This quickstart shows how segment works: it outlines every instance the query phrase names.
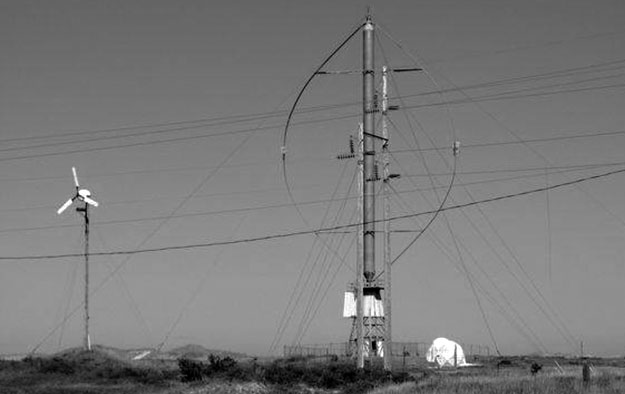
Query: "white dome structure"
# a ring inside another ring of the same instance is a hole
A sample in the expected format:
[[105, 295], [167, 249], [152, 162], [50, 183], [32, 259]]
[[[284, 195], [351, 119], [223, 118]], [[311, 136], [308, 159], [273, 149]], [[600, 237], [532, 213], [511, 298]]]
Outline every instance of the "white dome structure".
[[444, 367], [448, 366], [452, 367], [463, 366], [467, 365], [464, 353], [462, 347], [457, 343], [448, 339], [440, 337], [435, 339], [426, 354], [427, 361], [433, 363], [437, 363], [439, 367]]

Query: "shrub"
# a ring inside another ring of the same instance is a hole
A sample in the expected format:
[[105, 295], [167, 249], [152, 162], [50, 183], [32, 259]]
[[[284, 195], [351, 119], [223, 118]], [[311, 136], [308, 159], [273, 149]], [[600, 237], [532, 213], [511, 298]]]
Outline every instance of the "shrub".
[[253, 376], [253, 371], [246, 371], [238, 365], [237, 361], [230, 357], [221, 357], [211, 354], [208, 359], [209, 365], [198, 361], [183, 358], [178, 360], [178, 364], [181, 376], [181, 380], [186, 382], [202, 380], [203, 377], [216, 377], [225, 378], [231, 380], [250, 380]]
[[334, 389], [341, 388], [347, 393], [361, 393], [388, 382], [402, 382], [410, 380], [409, 375], [405, 374], [393, 374], [378, 368], [369, 368], [362, 370], [351, 364], [334, 362], [329, 364], [320, 364], [290, 363], [282, 361], [275, 361], [267, 367], [264, 373], [265, 382], [276, 385], [293, 386], [303, 383], [312, 387], [327, 389]]
[[343, 393], [346, 394], [359, 394], [366, 393], [374, 389], [376, 386], [370, 381], [362, 380], [364, 381], [359, 381], [351, 383], [345, 386]]
[[59, 357], [54, 357], [50, 359], [48, 358], [31, 358], [29, 361], [36, 367], [39, 372], [49, 374], [59, 374], [70, 375], [76, 373], [76, 365], [70, 362]]
[[23, 363], [19, 361], [13, 360], [0, 360], [0, 371], [7, 370], [20, 370], [23, 365]]
[[226, 372], [234, 370], [237, 366], [237, 362], [232, 358], [228, 356], [222, 358], [216, 355], [211, 354], [209, 357], [209, 362], [210, 364], [207, 371], [208, 374]]
[[198, 381], [202, 379], [203, 366], [202, 363], [192, 360], [184, 358], [178, 360], [178, 365], [181, 375], [181, 380], [184, 382]]

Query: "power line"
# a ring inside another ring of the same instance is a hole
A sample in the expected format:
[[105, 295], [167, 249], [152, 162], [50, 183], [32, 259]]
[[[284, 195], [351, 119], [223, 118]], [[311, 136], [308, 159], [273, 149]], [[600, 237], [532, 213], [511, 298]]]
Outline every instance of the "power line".
[[[423, 97], [440, 93], [453, 93], [463, 91], [505, 86], [506, 85], [513, 85], [524, 82], [533, 82], [542, 80], [577, 76], [592, 73], [598, 73], [621, 70], [624, 67], [625, 59], [621, 59], [615, 61], [596, 63], [590, 65], [572, 68], [557, 70], [545, 73], [528, 75], [490, 81], [475, 84], [459, 86], [454, 86], [438, 91], [429, 91], [400, 96], [404, 98], [417, 97]], [[602, 68], [606, 66], [613, 66], [608, 68]]]
[[[509, 307], [504, 309], [498, 302], [498, 298], [493, 297], [470, 271], [461, 269], [459, 264], [453, 264], [460, 273], [466, 275], [468, 280], [472, 281], [487, 299], [497, 308], [504, 318], [527, 339], [539, 348], [545, 349], [541, 342], [531, 328], [527, 324], [497, 284], [483, 269], [478, 263], [478, 261], [471, 251], [458, 239], [458, 243], [463, 247], [466, 253], [480, 271], [491, 284], [499, 294], [499, 299], [503, 300]], [[443, 242], [434, 232], [430, 232], [426, 236], [430, 238], [434, 245], [438, 247], [441, 252], [447, 257], [450, 262], [454, 263], [453, 253], [449, 251]], [[391, 189], [405, 210], [408, 205], [397, 191], [391, 187]], [[522, 327], [514, 321], [514, 318], [518, 319], [525, 328], [530, 334], [526, 334]], [[514, 317], [509, 317], [507, 314], [510, 310]], [[420, 224], [415, 218], [412, 218], [419, 226]], [[466, 217], [466, 212], [462, 212]], [[531, 336], [535, 337], [532, 340]]]
[[[281, 125], [264, 126], [210, 134], [206, 135], [178, 137], [153, 141], [145, 141], [101, 147], [95, 147], [69, 150], [54, 152], [34, 154], [10, 157], [0, 158], [0, 162], [16, 160], [28, 159], [63, 155], [79, 153], [99, 151], [131, 147], [149, 146], [157, 144], [187, 141], [201, 139], [209, 138], [217, 136], [230, 135], [246, 133], [254, 133], [263, 130], [263, 131], [277, 129]], [[299, 125], [318, 123], [329, 121], [353, 118], [358, 115], [349, 114], [347, 115], [337, 116], [320, 119], [315, 119], [297, 122], [293, 124]]]
[[[173, 215], [171, 219], [179, 218], [205, 216], [259, 211], [264, 210], [292, 207], [293, 203], [286, 203], [254, 206], [208, 211], [204, 211]], [[460, 183], [455, 181], [453, 186], [466, 186], [531, 178], [544, 175], [540, 173], [487, 179]], [[625, 161], [610, 163], [591, 165], [559, 166], [560, 170], [549, 172], [553, 175], [575, 171], [586, 170], [604, 167], [625, 165]], [[61, 224], [57, 225], [23, 227], [0, 229], [0, 233], [8, 233], [47, 230], [65, 228], [80, 227], [76, 224]], [[100, 226], [151, 221], [164, 219], [165, 215], [146, 217], [93, 222], [93, 226]], [[352, 200], [357, 200], [357, 196], [303, 201], [296, 203], [301, 206]], [[264, 189], [264, 190], [223, 193], [196, 194], [195, 198], [206, 196], [226, 195], [243, 193], [247, 194], [255, 192], [261, 192], [279, 190], [285, 190], [282, 188]], [[433, 191], [432, 187], [403, 190], [395, 190], [399, 194], [404, 194], [425, 191]], [[132, 200], [112, 202], [106, 205], [133, 203], [149, 201], [153, 199], [138, 199]], [[491, 173], [491, 171], [458, 172], [457, 175]], [[43, 206], [45, 207], [22, 208], [14, 210], [40, 209], [47, 209], [56, 206]], [[436, 189], [448, 189], [448, 185], [434, 187]], [[543, 168], [533, 168], [526, 171], [538, 171]], [[511, 172], [523, 172], [523, 169], [516, 169]], [[448, 174], [432, 174], [436, 176], [452, 175]], [[549, 167], [544, 169], [553, 169]], [[492, 172], [501, 172], [496, 170]]]
[[[542, 172], [546, 170], [559, 170], [576, 169], [581, 170], [597, 168], [601, 167], [620, 166], [625, 164], [625, 162], [608, 162], [610, 163], [586, 164], [555, 166], [532, 167], [522, 168], [515, 168], [503, 169], [487, 170], [461, 171], [457, 172], [457, 175], [474, 175], [487, 174], [506, 173], [529, 172]], [[427, 174], [402, 174], [402, 177], [408, 178], [430, 176]], [[453, 174], [451, 173], [433, 173], [432, 176], [449, 176]]]
[[[616, 131], [602, 131], [583, 133], [565, 136], [558, 136], [541, 138], [521, 139], [511, 141], [497, 142], [473, 143], [463, 143], [462, 149], [486, 147], [494, 147], [532, 143], [549, 142], [576, 139], [625, 135], [625, 130], [618, 130]], [[204, 170], [214, 168], [205, 166], [189, 166], [187, 167], [178, 167], [143, 170], [136, 170], [106, 173], [91, 175], [90, 178], [134, 174], [171, 172], [193, 170]], [[29, 177], [27, 178], [8, 178], [0, 179], [0, 182], [20, 182], [62, 179], [66, 177]], [[388, 153], [409, 153], [417, 151], [425, 152], [428, 151], [444, 151], [449, 149], [449, 147], [435, 146], [436, 147], [411, 149], [398, 149], [392, 150]], [[262, 162], [252, 162], [250, 163], [236, 164], [224, 166], [223, 168], [255, 166]], [[305, 160], [323, 161], [327, 161], [329, 157], [320, 157], [316, 158], [310, 158]], [[216, 134], [204, 136], [207, 138]]]
[[[311, 230], [305, 230], [274, 234], [236, 240], [220, 241], [182, 245], [178, 245], [150, 248], [130, 250], [99, 252], [91, 252], [89, 256], [126, 255], [203, 248], [225, 245], [231, 245], [266, 241], [305, 235], [316, 234], [321, 232], [356, 227], [360, 223], [345, 224]], [[625, 168], [607, 172], [539, 188], [531, 189], [520, 192], [510, 194], [506, 194], [484, 199], [445, 207], [441, 208], [440, 211], [447, 211], [465, 208], [472, 206], [499, 201], [542, 192], [574, 185], [593, 180], [607, 177], [625, 172]], [[64, 254], [34, 255], [12, 256], [0, 256], [0, 260], [44, 260], [77, 257], [84, 256], [80, 253], [66, 253]], [[386, 220], [392, 221], [432, 214], [439, 210], [432, 210], [418, 213], [408, 214], [392, 217]], [[375, 222], [384, 222], [380, 219], [376, 219]]]
[[[159, 133], [169, 131], [178, 131], [218, 125], [226, 125], [263, 120], [287, 115], [286, 110], [275, 110], [266, 112], [224, 116], [210, 117], [191, 120], [174, 121], [158, 123], [151, 123], [142, 125], [126, 126], [111, 128], [98, 129], [70, 132], [56, 133], [51, 135], [31, 136], [0, 139], [0, 143], [6, 143], [24, 141], [50, 139], [56, 139], [65, 137], [90, 135], [151, 128], [162, 128], [170, 126], [181, 126], [172, 129], [145, 131], [140, 133]], [[309, 113], [334, 109], [359, 104], [356, 102], [346, 102], [342, 103], [305, 107], [295, 112], [300, 113]], [[121, 138], [131, 136], [135, 136], [135, 134], [125, 134], [117, 137]]]
[[[4, 143], [48, 139], [57, 139], [63, 137], [80, 136], [154, 128], [160, 128], [156, 130], [150, 130], [137, 133], [120, 135], [109, 137], [60, 142], [31, 146], [5, 148], [0, 151], [8, 151], [22, 149], [32, 149], [42, 147], [89, 142], [105, 139], [122, 138], [145, 135], [188, 130], [209, 126], [224, 125], [267, 119], [287, 115], [286, 109], [268, 112], [210, 117], [191, 120], [173, 121], [130, 126], [70, 132], [58, 133], [51, 135], [19, 137], [0, 139], [0, 143]], [[420, 97], [437, 94], [455, 92], [463, 90], [479, 89], [523, 82], [528, 80], [557, 78], [592, 72], [603, 72], [623, 68], [620, 66], [604, 69], [602, 67], [619, 65], [625, 63], [624, 59], [614, 61], [590, 64], [586, 66], [557, 70], [550, 72], [510, 78], [450, 88], [395, 97], [390, 98], [397, 98]], [[353, 101], [326, 105], [306, 107], [294, 112], [299, 113], [310, 113], [358, 105], [360, 102]], [[160, 129], [168, 126], [181, 126], [176, 128]], [[580, 83], [585, 81], [576, 81], [572, 83]]]
[[[198, 191], [220, 170], [219, 166], [206, 175], [176, 206], [171, 212], [169, 216], [175, 215], [192, 197]], [[116, 255], [124, 255], [125, 259], [114, 268], [91, 292], [94, 293], [103, 287], [115, 274], [121, 270], [134, 255], [136, 253], [124, 253]], [[253, 136], [249, 134], [238, 143], [221, 161], [219, 165], [225, 165], [247, 142]], [[151, 239], [169, 222], [170, 217], [165, 217], [139, 244], [139, 248], [146, 244]], [[47, 341], [61, 325], [57, 325], [32, 349], [31, 354], [35, 353], [37, 349]], [[76, 306], [72, 311], [60, 324], [64, 324], [80, 307], [83, 304]]]
[[[220, 170], [222, 166], [226, 165], [239, 150], [252, 138], [253, 134], [249, 134], [237, 143], [234, 149], [227, 153], [225, 157], [220, 161], [219, 165], [207, 174], [176, 206], [169, 214], [170, 217], [164, 219], [139, 243], [138, 248], [142, 247], [168, 223], [171, 217], [177, 213], [205, 184], [211, 180], [216, 173]], [[126, 258], [111, 271], [92, 291], [93, 294], [103, 287], [117, 272], [121, 270], [134, 255], [134, 253], [129, 254], [125, 253]], [[59, 327], [58, 324], [36, 345], [30, 353], [35, 353], [40, 346], [44, 344]], [[79, 305], [60, 323], [63, 324], [79, 309]], [[256, 126], [257, 129], [262, 127], [263, 121]], [[277, 107], [279, 107], [287, 100], [286, 99]]]
[[[96, 147], [68, 150], [57, 152], [52, 152], [0, 158], [0, 162], [54, 156], [87, 152], [102, 151], [122, 148], [148, 146], [156, 144], [179, 142], [213, 137], [223, 135], [254, 132], [260, 130], [267, 130], [279, 128], [280, 124], [273, 126], [266, 126], [259, 128], [246, 129], [215, 133], [206, 135], [179, 137], [172, 138], [153, 141], [144, 141], [101, 147]], [[471, 99], [459, 99], [447, 101], [442, 101], [434, 103], [409, 105], [404, 107], [404, 109], [415, 109], [433, 107], [444, 105], [455, 105], [488, 101], [494, 101], [545, 96], [557, 94], [581, 92], [596, 90], [611, 89], [625, 86], [625, 84], [614, 84], [574, 89], [565, 89], [548, 92], [543, 92], [524, 94], [513, 94], [528, 90], [526, 89], [481, 96], [476, 96]], [[293, 123], [294, 125], [309, 124], [357, 117], [360, 114], [348, 114], [344, 115], [303, 121]], [[66, 145], [69, 143], [52, 143], [45, 145], [40, 145], [35, 147]], [[31, 147], [21, 147], [19, 148], [6, 148], [9, 149], [28, 149]], [[86, 140], [71, 142], [72, 143], [90, 142]], [[530, 88], [531, 89], [544, 89], [544, 87]], [[198, 128], [195, 126], [180, 129]]]
[[481, 102], [495, 101], [516, 99], [547, 96], [559, 94], [584, 92], [588, 91], [621, 88], [625, 86], [625, 83], [618, 83], [620, 84], [615, 84], [596, 86], [581, 88], [556, 90], [556, 91], [522, 94], [514, 95], [515, 92], [507, 92], [489, 95], [475, 96], [470, 99], [466, 98], [453, 100], [445, 102], [441, 102], [422, 104], [417, 104], [408, 106], [402, 109], [410, 109], [429, 108], [444, 105], [452, 105], [473, 104]]
[[525, 51], [531, 49], [548, 47], [560, 45], [582, 40], [592, 40], [605, 37], [611, 37], [624, 34], [625, 32], [621, 30], [607, 32], [595, 33], [583, 35], [578, 35], [570, 38], [546, 41], [541, 43], [522, 44], [506, 48], [491, 50], [477, 50], [472, 54], [451, 56], [451, 57], [433, 61], [432, 64], [455, 62], [466, 59], [479, 58], [507, 53]]
[[[536, 138], [499, 142], [473, 143], [463, 144], [461, 149], [497, 146], [514, 145], [530, 143], [549, 142], [566, 140], [586, 138], [600, 137], [621, 135], [625, 134], [625, 130], [620, 130], [616, 131], [600, 132], [578, 134], [566, 136], [559, 136], [540, 138]], [[435, 151], [448, 150], [450, 147], [439, 147], [421, 148], [420, 151]], [[391, 153], [402, 153], [415, 151], [412, 149], [399, 149], [391, 151]]]
[[[471, 175], [513, 172], [541, 172], [541, 174], [532, 174], [495, 178], [491, 178], [461, 183], [455, 182], [454, 186], [464, 186], [530, 178], [538, 176], [543, 176], [542, 172], [548, 171], [553, 175], [575, 171], [582, 171], [606, 167], [625, 165], [623, 161], [617, 162], [575, 164], [560, 166], [534, 167], [493, 170], [459, 171], [457, 175]], [[256, 189], [226, 192], [196, 193], [193, 198], [224, 196], [240, 194], [265, 193], [285, 190], [284, 186], [283, 187]], [[188, 216], [236, 212], [240, 209], [244, 210], [251, 209], [267, 209], [291, 206], [291, 203], [284, 204], [236, 208], [229, 210], [190, 213]], [[169, 200], [176, 199], [180, 197], [153, 197], [147, 198], [125, 200], [107, 201], [106, 206], [117, 205], [134, 204], [159, 200]], [[0, 209], [0, 213], [49, 209], [57, 207], [56, 205], [41, 205], [26, 207]], [[26, 231], [42, 229], [57, 228], [54, 226], [45, 226], [41, 227], [32, 227], [8, 229], [0, 229], [0, 233], [14, 231]], [[302, 201], [297, 204], [304, 205], [341, 200], [320, 199], [311, 201]], [[409, 190], [402, 190], [398, 193], [409, 193], [419, 191], [430, 191], [434, 189], [429, 188], [417, 188]], [[121, 172], [116, 175], [123, 175], [147, 172], [158, 172], [159, 170], [137, 171]], [[152, 218], [137, 218], [135, 219], [125, 219], [125, 222], [150, 220]], [[426, 176], [425, 174], [407, 174], [402, 177], [413, 177]], [[433, 176], [448, 176], [452, 173], [432, 173]], [[188, 169], [210, 169], [215, 167], [188, 167]], [[113, 176], [117, 174], [112, 173], [93, 176], [89, 178], [101, 176]], [[297, 187], [297, 190], [308, 189], [312, 186]], [[95, 225], [106, 224], [110, 222], [96, 222]], [[221, 167], [226, 168], [238, 167], [238, 165]], [[446, 188], [448, 186], [437, 186], [436, 189]], [[184, 170], [184, 168], [176, 168], [171, 171]], [[52, 178], [36, 178], [39, 179], [57, 179], [57, 176]], [[345, 197], [350, 200], [357, 197]], [[10, 179], [18, 181], [20, 179]], [[75, 225], [65, 225], [69, 227]], [[169, 169], [163, 171], [170, 171]]]

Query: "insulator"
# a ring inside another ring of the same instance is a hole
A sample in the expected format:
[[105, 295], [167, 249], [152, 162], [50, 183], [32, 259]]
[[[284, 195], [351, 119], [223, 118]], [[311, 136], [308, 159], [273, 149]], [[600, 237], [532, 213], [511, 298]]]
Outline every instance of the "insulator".
[[353, 155], [355, 154], [355, 148], [354, 143], [353, 136], [350, 135], [349, 142], [350, 153]]
[[374, 178], [375, 180], [379, 180], [380, 179], [379, 174], [379, 168], [378, 164], [375, 164], [374, 167]]

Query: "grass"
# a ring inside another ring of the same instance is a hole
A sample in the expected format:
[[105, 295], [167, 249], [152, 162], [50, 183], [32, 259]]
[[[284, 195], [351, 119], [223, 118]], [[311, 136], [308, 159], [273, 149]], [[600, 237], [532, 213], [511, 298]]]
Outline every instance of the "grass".
[[[553, 360], [524, 357], [513, 358], [503, 366], [497, 359], [486, 361], [482, 367], [440, 370], [427, 368], [422, 362], [411, 364], [406, 373], [389, 374], [376, 365], [370, 366], [363, 370], [356, 369], [351, 360], [301, 358], [281, 359], [263, 362], [255, 360], [238, 360], [228, 357], [211, 356], [200, 359], [181, 359], [175, 364], [167, 364], [157, 360], [128, 361], [100, 351], [85, 352], [78, 350], [71, 350], [48, 357], [26, 359], [22, 361], [0, 361], [0, 394], [110, 394], [114, 393], [129, 394], [304, 394], [443, 394], [451, 393], [466, 394], [597, 394], [625, 393], [625, 360], [595, 361], [590, 385], [584, 386], [581, 380], [581, 366], [578, 362], [559, 360], [564, 370], [556, 369]], [[543, 363], [543, 368], [536, 374], [531, 373], [533, 363]]]
[[135, 366], [98, 351], [88, 352], [77, 350], [70, 350], [50, 357], [39, 357], [27, 358], [21, 361], [0, 361], [0, 393], [5, 394], [22, 393], [26, 394], [53, 393], [94, 393], [142, 393], [155, 392], [154, 389], [167, 387], [169, 382], [177, 380], [178, 372], [171, 369]]
[[373, 390], [368, 394], [445, 394], [449, 393], [470, 394], [500, 394], [504, 393], [551, 394], [610, 394], [625, 393], [625, 371], [619, 368], [601, 367], [596, 368], [589, 384], [583, 385], [580, 368], [567, 367], [564, 372], [553, 370], [532, 376], [524, 369], [515, 369], [499, 373], [495, 370], [483, 370], [462, 374], [436, 373], [417, 382], [411, 382], [399, 385], [390, 385]]

